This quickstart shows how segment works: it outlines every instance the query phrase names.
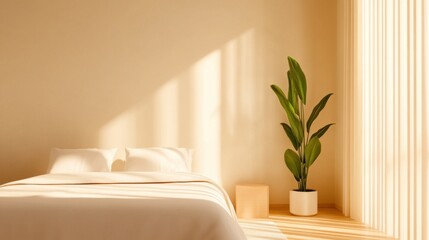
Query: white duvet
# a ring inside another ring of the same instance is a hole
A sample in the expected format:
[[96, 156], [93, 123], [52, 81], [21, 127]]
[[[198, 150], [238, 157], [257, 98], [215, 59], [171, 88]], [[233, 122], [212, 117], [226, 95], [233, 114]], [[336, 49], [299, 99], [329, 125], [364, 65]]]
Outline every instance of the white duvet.
[[123, 239], [128, 240], [138, 239], [155, 240], [240, 240], [246, 238], [237, 222], [233, 208], [229, 199], [224, 190], [206, 178], [199, 175], [187, 173], [123, 172], [104, 173], [98, 172], [76, 174], [47, 174], [14, 182], [0, 186], [0, 239], [18, 240], [22, 239], [71, 240]]

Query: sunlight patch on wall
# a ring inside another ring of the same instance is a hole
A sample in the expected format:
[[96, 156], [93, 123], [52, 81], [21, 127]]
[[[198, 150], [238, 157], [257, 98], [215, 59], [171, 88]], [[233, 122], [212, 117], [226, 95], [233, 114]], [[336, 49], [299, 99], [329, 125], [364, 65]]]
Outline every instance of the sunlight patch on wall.
[[[101, 128], [99, 136], [99, 147], [146, 147], [150, 146], [171, 147], [184, 147], [193, 148], [195, 154], [193, 170], [200, 172], [220, 182], [221, 146], [220, 142], [221, 134], [221, 115], [220, 111], [221, 97], [221, 50], [216, 50], [195, 63], [187, 70], [159, 86], [151, 95], [147, 95], [144, 99], [120, 114]], [[120, 152], [118, 158], [125, 158]]]
[[238, 75], [235, 80], [236, 84], [241, 89], [235, 92], [242, 94], [238, 94], [238, 101], [240, 105], [240, 113], [244, 118], [249, 119], [254, 118], [255, 108], [256, 102], [248, 98], [251, 96], [256, 96], [260, 89], [257, 83], [255, 73], [256, 75], [255, 68], [256, 57], [255, 50], [255, 29], [250, 29], [242, 34], [236, 40], [239, 44], [239, 51], [237, 52], [238, 64], [237, 69]]
[[254, 50], [255, 46], [255, 29], [251, 29], [225, 44], [222, 52], [223, 54], [222, 58], [223, 74], [224, 79], [222, 88], [223, 92], [222, 99], [224, 108], [222, 112], [226, 123], [225, 130], [231, 135], [237, 132], [236, 123], [240, 121], [239, 117], [250, 119], [254, 118], [254, 101], [249, 101], [248, 96], [255, 96], [257, 92], [255, 82], [255, 54]]
[[226, 126], [224, 126], [229, 134], [233, 134], [235, 131], [235, 123], [237, 119], [237, 109], [238, 111], [237, 102], [237, 85], [236, 81], [238, 74], [238, 58], [237, 53], [239, 45], [238, 41], [234, 39], [228, 42], [225, 46], [224, 63], [225, 69], [225, 73], [224, 75], [225, 79], [224, 94], [225, 100], [224, 98], [225, 114], [229, 121], [226, 121]]
[[196, 167], [213, 179], [221, 183], [220, 166], [220, 133], [221, 129], [220, 122], [220, 107], [221, 67], [220, 63], [221, 57], [220, 51], [216, 50], [205, 57], [192, 66], [191, 74], [194, 99], [194, 113], [193, 142], [196, 152], [196, 157], [198, 157], [199, 161]]

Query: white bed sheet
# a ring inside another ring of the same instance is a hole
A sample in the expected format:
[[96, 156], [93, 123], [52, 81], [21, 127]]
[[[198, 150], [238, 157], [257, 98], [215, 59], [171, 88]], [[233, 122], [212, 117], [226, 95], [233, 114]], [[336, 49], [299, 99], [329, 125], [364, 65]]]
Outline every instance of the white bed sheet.
[[237, 240], [246, 239], [238, 223], [231, 202], [223, 189], [205, 177], [191, 173], [117, 172], [106, 173], [94, 172], [77, 174], [48, 174], [22, 180], [0, 186], [0, 233], [1, 239], [49, 239], [62, 240], [74, 239], [86, 240], [109, 239], [188, 240]]

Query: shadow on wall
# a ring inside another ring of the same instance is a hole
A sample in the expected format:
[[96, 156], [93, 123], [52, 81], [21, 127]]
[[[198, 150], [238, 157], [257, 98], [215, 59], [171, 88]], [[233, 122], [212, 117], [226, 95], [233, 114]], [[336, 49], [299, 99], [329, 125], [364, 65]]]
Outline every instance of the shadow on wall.
[[[0, 115], [0, 183], [43, 173], [48, 167], [49, 148], [124, 147], [173, 146], [194, 148], [194, 169], [222, 182], [230, 194], [236, 181], [274, 182], [281, 192], [294, 186], [294, 179], [289, 176], [280, 157], [287, 141], [277, 125], [284, 117], [268, 85], [284, 80], [285, 59], [288, 54], [298, 56], [310, 63], [311, 55], [325, 48], [313, 46], [310, 40], [312, 36], [308, 21], [290, 26], [291, 21], [298, 22], [307, 18], [304, 14], [312, 4], [290, 1], [189, 1], [102, 1], [61, 2], [51, 0], [27, 1], [23, 4], [13, 1], [0, 1]], [[308, 14], [319, 14], [315, 5]], [[327, 28], [316, 24], [311, 29]], [[286, 179], [280, 185], [277, 179]]]

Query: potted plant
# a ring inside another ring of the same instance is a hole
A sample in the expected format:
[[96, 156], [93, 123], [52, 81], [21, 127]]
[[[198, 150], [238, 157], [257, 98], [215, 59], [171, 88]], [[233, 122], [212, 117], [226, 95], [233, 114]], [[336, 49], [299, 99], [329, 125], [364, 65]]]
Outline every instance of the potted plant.
[[286, 165], [293, 175], [298, 184], [298, 188], [290, 191], [290, 212], [295, 215], [308, 216], [317, 214], [317, 191], [311, 189], [307, 189], [307, 181], [309, 169], [321, 152], [321, 147], [320, 138], [323, 136], [333, 123], [327, 125], [312, 133], [311, 128], [312, 124], [324, 107], [333, 93], [326, 94], [313, 109], [308, 119], [306, 119], [305, 110], [307, 99], [307, 85], [306, 78], [298, 62], [291, 57], [288, 57], [289, 70], [287, 73], [289, 89], [287, 97], [279, 86], [275, 85], [270, 85], [277, 96], [281, 105], [285, 111], [289, 123], [281, 123], [284, 131], [288, 137], [294, 149], [287, 149], [284, 153], [284, 160]]

